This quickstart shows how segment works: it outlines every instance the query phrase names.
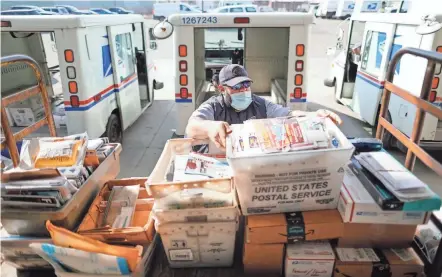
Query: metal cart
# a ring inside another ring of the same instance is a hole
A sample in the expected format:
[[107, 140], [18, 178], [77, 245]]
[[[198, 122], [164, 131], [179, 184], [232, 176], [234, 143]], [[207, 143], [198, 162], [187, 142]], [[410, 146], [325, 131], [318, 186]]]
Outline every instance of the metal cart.
[[[408, 148], [405, 163], [406, 168], [412, 171], [417, 157], [427, 166], [442, 177], [442, 165], [419, 146], [425, 115], [429, 113], [441, 120], [442, 118], [442, 109], [428, 102], [429, 97], [435, 72], [436, 64], [442, 64], [442, 53], [413, 48], [403, 48], [396, 53], [390, 62], [386, 78], [385, 87], [381, 104], [381, 108], [378, 123], [376, 138], [381, 139], [385, 130], [389, 132], [404, 145]], [[423, 84], [421, 90], [420, 97], [415, 96], [406, 90], [393, 84], [394, 73], [397, 64], [404, 55], [412, 55], [426, 59], [428, 61]], [[392, 93], [415, 105], [417, 110], [415, 120], [413, 126], [411, 137], [409, 138], [385, 119], [388, 109], [391, 93]], [[413, 246], [425, 264], [425, 270], [428, 277], [438, 277], [442, 276], [442, 240], [438, 248], [433, 262], [429, 261], [425, 253], [419, 248], [415, 241]], [[433, 213], [430, 220], [434, 222], [438, 229], [442, 231], [442, 218], [439, 218]], [[441, 71], [435, 74], [441, 76]]]

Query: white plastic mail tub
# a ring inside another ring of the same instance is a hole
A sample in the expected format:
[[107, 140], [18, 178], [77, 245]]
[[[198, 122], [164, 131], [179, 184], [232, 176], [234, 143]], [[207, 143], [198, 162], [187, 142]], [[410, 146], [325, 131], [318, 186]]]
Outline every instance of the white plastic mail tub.
[[237, 221], [229, 222], [186, 223], [174, 223], [160, 224], [157, 228], [157, 232], [160, 233], [165, 252], [171, 267], [176, 268], [199, 267], [227, 267], [232, 266], [233, 262], [237, 225]]
[[244, 157], [235, 157], [232, 151], [232, 142], [227, 139], [227, 159], [234, 173], [234, 184], [237, 191], [242, 212], [244, 215], [277, 213], [301, 211], [331, 209], [336, 209], [339, 198], [340, 189], [343, 181], [344, 171], [343, 167], [349, 160], [354, 150], [354, 146], [331, 120], [326, 120], [327, 129], [339, 142], [338, 148], [289, 152], [270, 154], [260, 154]]

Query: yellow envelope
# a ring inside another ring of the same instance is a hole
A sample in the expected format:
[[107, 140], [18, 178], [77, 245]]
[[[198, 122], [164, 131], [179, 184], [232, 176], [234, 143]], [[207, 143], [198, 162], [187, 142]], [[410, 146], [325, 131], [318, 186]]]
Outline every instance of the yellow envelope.
[[111, 245], [74, 233], [63, 228], [58, 227], [54, 225], [49, 221], [46, 221], [46, 227], [50, 234], [54, 244], [61, 247], [67, 247], [90, 252], [99, 253], [125, 258], [127, 261], [131, 272], [134, 272], [139, 261], [142, 253], [143, 248], [141, 246], [133, 247], [128, 247]]

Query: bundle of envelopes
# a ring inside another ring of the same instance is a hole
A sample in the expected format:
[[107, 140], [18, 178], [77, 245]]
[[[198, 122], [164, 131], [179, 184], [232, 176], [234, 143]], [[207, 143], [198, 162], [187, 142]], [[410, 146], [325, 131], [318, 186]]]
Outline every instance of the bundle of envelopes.
[[30, 246], [35, 252], [51, 264], [57, 273], [62, 272], [69, 272], [100, 275], [127, 275], [136, 270], [143, 250], [142, 246], [131, 247], [129, 246], [120, 246], [110, 245], [69, 231], [65, 229], [54, 226], [48, 221], [46, 225], [54, 244], [44, 243], [31, 243]]
[[329, 134], [324, 118], [314, 117], [309, 116], [300, 118], [294, 117], [287, 117], [267, 119], [251, 120], [247, 120], [241, 125], [234, 129], [232, 136], [233, 138], [233, 151], [237, 156], [242, 155], [295, 151], [319, 149], [338, 147], [338, 140]]
[[441, 205], [441, 199], [425, 184], [403, 166], [390, 155], [382, 150], [377, 152], [366, 152], [355, 155], [349, 167], [359, 173], [358, 177], [367, 190], [377, 202], [384, 210], [394, 210], [425, 211], [438, 210]]
[[109, 147], [111, 152], [114, 148], [108, 145], [108, 139], [103, 139], [87, 140], [87, 134], [81, 134], [60, 138], [41, 138], [24, 141], [20, 155], [20, 162], [19, 167], [8, 170], [2, 180], [1, 187], [1, 194], [2, 206], [26, 209], [42, 209], [44, 210], [57, 209], [64, 205], [81, 187], [87, 180], [95, 170], [95, 166], [90, 166], [84, 163], [86, 154], [86, 150], [93, 150], [107, 152]]

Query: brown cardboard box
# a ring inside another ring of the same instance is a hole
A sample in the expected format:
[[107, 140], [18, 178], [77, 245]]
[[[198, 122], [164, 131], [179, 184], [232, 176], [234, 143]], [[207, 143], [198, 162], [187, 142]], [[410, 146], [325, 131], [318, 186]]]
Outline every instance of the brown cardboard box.
[[[81, 235], [108, 243], [114, 243], [134, 245], [141, 244], [146, 244], [152, 242], [155, 234], [154, 221], [151, 211], [155, 200], [148, 194], [145, 188], [145, 183], [148, 178], [127, 178], [129, 179], [112, 180], [108, 181], [103, 187], [98, 195], [90, 207], [88, 212], [81, 223], [77, 231]], [[131, 227], [125, 228], [99, 227], [102, 221], [104, 215], [105, 209], [101, 204], [103, 201], [107, 201], [113, 186], [129, 186], [131, 185], [140, 185], [140, 190]]]
[[254, 276], [258, 275], [273, 276], [281, 276], [283, 267], [284, 248], [284, 244], [253, 244], [245, 243], [244, 248], [243, 259], [244, 271], [246, 275]]
[[[343, 231], [343, 224], [341, 216], [337, 210], [323, 210], [319, 211], [311, 211], [295, 213], [279, 214], [255, 215], [248, 216], [246, 225], [247, 243], [259, 244], [276, 243], [286, 243], [290, 241], [287, 235], [289, 229], [292, 233], [292, 238], [298, 237], [298, 240], [314, 240], [333, 239], [342, 237]], [[296, 222], [292, 220], [287, 221], [287, 216], [294, 214], [303, 216]]]
[[407, 247], [411, 245], [417, 226], [415, 225], [402, 225], [380, 224], [345, 223], [344, 226], [343, 236], [339, 240], [338, 247], [377, 247], [381, 248], [394, 247]]
[[[350, 261], [342, 261], [338, 249], [336, 249], [337, 257], [334, 277], [367, 277], [376, 276], [383, 277], [381, 276], [396, 277], [407, 277], [411, 276], [416, 277], [420, 277], [424, 276], [424, 265], [412, 248], [396, 249], [394, 253], [391, 249], [377, 250], [377, 255], [383, 255], [383, 261], [379, 262], [359, 261], [360, 262]], [[361, 252], [358, 252], [358, 256], [362, 257]], [[365, 249], [366, 252], [372, 249]]]

